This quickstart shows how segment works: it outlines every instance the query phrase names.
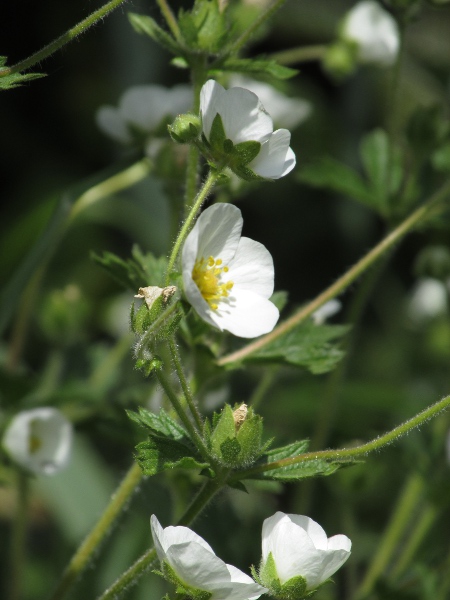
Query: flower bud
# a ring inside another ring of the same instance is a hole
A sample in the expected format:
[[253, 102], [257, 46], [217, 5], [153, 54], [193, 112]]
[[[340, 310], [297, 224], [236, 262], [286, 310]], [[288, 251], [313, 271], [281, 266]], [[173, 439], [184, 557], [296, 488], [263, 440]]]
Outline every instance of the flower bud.
[[184, 144], [193, 142], [198, 137], [201, 130], [201, 122], [199, 117], [195, 115], [187, 113], [188, 114], [181, 114], [177, 116], [171, 125], [168, 125], [168, 130], [171, 137], [176, 142]]
[[322, 64], [325, 71], [338, 80], [343, 78], [351, 74], [355, 70], [357, 62], [357, 47], [355, 43], [347, 41], [340, 41], [336, 43], [328, 46]]

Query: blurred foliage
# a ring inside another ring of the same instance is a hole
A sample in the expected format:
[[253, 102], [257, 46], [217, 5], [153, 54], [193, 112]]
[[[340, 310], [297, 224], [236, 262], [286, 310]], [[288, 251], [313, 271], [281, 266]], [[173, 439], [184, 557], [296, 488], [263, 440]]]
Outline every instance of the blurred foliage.
[[[174, 229], [162, 182], [152, 174], [142, 182], [91, 207], [68, 228], [42, 279], [16, 300], [18, 306], [29, 305], [30, 319], [27, 335], [21, 338], [20, 322], [11, 322], [0, 346], [0, 430], [17, 409], [49, 404], [59, 406], [77, 425], [77, 440], [71, 468], [54, 479], [33, 481], [24, 600], [46, 598], [76, 547], [94, 523], [133, 457], [134, 447], [147, 436], [127, 418], [125, 410], [165, 407], [170, 418], [174, 417], [154, 379], [133, 369], [129, 315], [135, 287], [159, 283], [142, 280], [155, 265], [144, 257], [168, 254]], [[394, 128], [401, 133], [393, 158], [386, 156], [385, 132], [393, 127], [389, 91], [392, 73], [364, 67], [342, 83], [331, 82], [316, 62], [302, 64], [300, 74], [277, 85], [289, 94], [312, 102], [313, 116], [293, 133], [292, 144], [298, 158], [298, 173], [272, 184], [250, 184], [238, 202], [244, 216], [244, 234], [266, 245], [274, 257], [277, 289], [289, 290], [289, 311], [316, 296], [380, 239], [385, 229], [432, 192], [449, 172], [450, 9], [423, 7], [407, 33]], [[261, 521], [276, 510], [307, 514], [321, 523], [329, 535], [344, 532], [354, 541], [350, 563], [316, 596], [322, 600], [353, 599], [409, 479], [418, 474], [423, 482], [406, 527], [368, 600], [443, 600], [450, 595], [450, 551], [446, 524], [450, 516], [449, 464], [445, 449], [450, 417], [445, 413], [422, 430], [359, 464], [328, 477], [282, 487], [278, 481], [247, 482], [248, 495], [236, 489], [224, 492], [194, 526], [224, 560], [244, 569], [259, 562]], [[114, 104], [127, 86], [153, 82], [170, 85], [187, 80], [188, 72], [167, 64], [171, 57], [147, 36], [136, 35], [127, 17], [128, 9], [163, 23], [155, 3], [135, 0], [41, 66], [47, 78], [20, 82], [22, 86], [2, 93], [2, 211], [0, 242], [0, 277], [2, 288], [8, 283], [45, 227], [66, 190], [127, 155], [96, 128], [93, 115], [101, 104]], [[449, 392], [450, 330], [449, 312], [418, 322], [407, 309], [419, 273], [448, 279], [449, 223], [446, 218], [406, 238], [382, 270], [359, 320], [344, 338], [347, 352], [341, 381], [334, 373], [317, 376], [291, 365], [280, 365], [257, 410], [264, 419], [266, 440], [275, 436], [279, 445], [306, 438], [325, 447], [349, 446], [376, 437]], [[154, 512], [165, 525], [181, 516], [200, 480], [199, 474], [170, 470], [144, 481], [110, 539], [81, 580], [74, 597], [95, 598], [150, 545], [149, 515]], [[305, 0], [288, 2], [250, 48], [247, 57], [331, 41], [337, 21], [354, 2], [343, 0]], [[37, 50], [85, 15], [86, 4], [43, 0], [38, 4], [23, 0], [19, 16], [13, 2], [1, 7], [2, 49], [11, 64]], [[207, 411], [212, 411], [217, 394], [230, 403], [251, 400], [268, 369], [255, 363], [245, 372], [234, 370], [227, 386], [220, 370], [207, 365], [220, 348], [214, 333], [192, 323], [180, 327], [184, 336], [206, 340], [195, 352], [183, 355], [188, 371], [197, 370], [193, 386]], [[9, 532], [16, 502], [6, 459], [0, 469], [0, 597], [5, 597]], [[343, 334], [362, 283], [357, 281], [343, 296], [344, 311], [322, 330], [330, 341]], [[167, 590], [159, 579], [149, 574], [127, 594], [131, 600], [158, 600]], [[431, 508], [434, 515], [404, 570], [395, 569], [411, 545], [422, 515]], [[397, 167], [390, 183], [390, 205], [383, 205], [382, 173], [389, 161]], [[255, 18], [257, 3], [249, 2], [240, 27]], [[339, 362], [340, 349], [330, 345], [325, 361]], [[317, 168], [328, 177], [316, 188]], [[172, 4], [186, 11], [191, 5], [186, 1]], [[124, 277], [132, 262], [134, 277]], [[116, 282], [102, 266], [116, 272]], [[394, 205], [400, 189], [402, 204]]]

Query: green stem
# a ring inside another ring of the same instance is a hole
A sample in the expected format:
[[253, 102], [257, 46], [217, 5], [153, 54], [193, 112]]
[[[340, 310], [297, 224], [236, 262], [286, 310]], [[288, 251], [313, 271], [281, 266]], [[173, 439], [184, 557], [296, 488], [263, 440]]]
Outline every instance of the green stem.
[[178, 377], [187, 403], [199, 430], [201, 431], [203, 427], [202, 419], [194, 400], [185, 376], [178, 347], [174, 338], [169, 341], [169, 347], [176, 372]]
[[152, 162], [148, 158], [144, 158], [122, 171], [95, 185], [79, 196], [72, 206], [68, 220], [68, 224], [82, 212], [100, 200], [130, 187], [141, 181], [147, 177], [153, 168]]
[[155, 371], [159, 382], [182, 422], [203, 458], [209, 463], [212, 463], [212, 460], [201, 436], [191, 422], [184, 410], [179, 400], [177, 395], [172, 388], [171, 384], [166, 376], [160, 368]]
[[27, 525], [28, 502], [29, 490], [29, 478], [27, 474], [22, 471], [17, 471], [17, 503], [16, 512], [14, 517], [11, 544], [11, 562], [9, 600], [19, 600], [22, 596], [22, 585], [24, 578], [25, 552]]
[[355, 598], [364, 598], [369, 594], [377, 580], [391, 562], [396, 548], [411, 518], [412, 513], [420, 500], [424, 489], [424, 483], [422, 479], [418, 474], [414, 473], [407, 482], [398, 501], [387, 528], [383, 535], [382, 540], [360, 586], [355, 594]]
[[402, 552], [393, 569], [391, 575], [392, 580], [397, 580], [404, 572], [412, 560], [417, 550], [428, 532], [438, 516], [439, 511], [435, 505], [427, 505], [423, 511], [419, 519], [414, 523], [412, 532], [410, 533], [409, 537], [402, 550]]
[[409, 216], [332, 285], [304, 307], [299, 310], [269, 333], [235, 352], [218, 359], [217, 364], [221, 366], [241, 361], [288, 332], [304, 321], [315, 311], [326, 302], [338, 295], [352, 283], [387, 251], [402, 239], [409, 232], [432, 215], [439, 204], [448, 198], [450, 194], [450, 179], [430, 198]]
[[192, 208], [182, 227], [176, 240], [170, 256], [167, 269], [165, 286], [170, 284], [170, 276], [173, 270], [181, 248], [188, 234], [199, 209], [213, 188], [220, 173], [211, 170], [204, 184], [197, 194]]
[[[100, 600], [117, 600], [130, 585], [135, 583], [141, 576], [151, 568], [156, 558], [156, 552], [154, 548], [150, 548], [97, 599]], [[199, 514], [202, 511], [224, 484], [226, 477], [218, 479], [210, 480], [206, 482], [178, 522], [178, 525], [188, 525], [192, 523]], [[228, 475], [227, 471], [224, 475]]]
[[0, 77], [9, 75], [23, 71], [32, 67], [51, 55], [101, 20], [116, 8], [122, 4], [127, 0], [111, 0], [102, 7], [94, 12], [72, 28], [29, 57], [11, 66], [0, 69]]
[[177, 21], [173, 12], [168, 4], [166, 0], [157, 0], [157, 3], [170, 29], [176, 40], [181, 40], [181, 35], [179, 27]]
[[250, 478], [265, 472], [305, 462], [317, 460], [329, 460], [336, 461], [362, 457], [395, 441], [413, 429], [423, 424], [428, 420], [450, 406], [450, 396], [447, 396], [410, 419], [392, 430], [364, 444], [350, 448], [345, 448], [337, 450], [326, 450], [304, 453], [292, 458], [283, 459], [278, 461], [257, 466], [244, 471], [237, 472], [235, 476], [230, 479], [230, 482]]
[[274, 0], [271, 5], [269, 5], [267, 9], [261, 13], [241, 35], [238, 39], [227, 48], [225, 50], [222, 56], [215, 62], [218, 62], [225, 56], [236, 54], [239, 50], [243, 48], [263, 23], [267, 20], [284, 4], [285, 0]]
[[112, 525], [130, 498], [142, 478], [142, 472], [140, 468], [137, 464], [133, 464], [125, 476], [100, 519], [75, 553], [65, 570], [50, 600], [60, 600], [64, 598], [92, 557], [97, 548], [111, 530]]
[[324, 56], [327, 50], [327, 45], [313, 45], [311, 46], [304, 46], [283, 51], [271, 54], [268, 58], [275, 61], [279, 64], [284, 65], [289, 65], [318, 60], [321, 60]]
[[264, 397], [272, 386], [278, 374], [279, 370], [279, 366], [271, 366], [273, 367], [266, 368], [263, 376], [260, 380], [256, 388], [253, 392], [247, 403], [255, 410], [263, 399]]

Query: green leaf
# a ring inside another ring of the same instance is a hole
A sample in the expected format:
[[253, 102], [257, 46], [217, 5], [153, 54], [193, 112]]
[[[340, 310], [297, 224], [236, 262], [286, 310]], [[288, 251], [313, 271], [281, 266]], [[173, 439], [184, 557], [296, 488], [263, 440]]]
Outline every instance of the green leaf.
[[300, 181], [313, 187], [330, 189], [338, 193], [351, 198], [369, 207], [374, 208], [375, 203], [375, 199], [368, 187], [366, 183], [357, 172], [344, 164], [330, 157], [323, 157], [318, 161], [309, 165], [305, 165], [299, 172], [298, 177]]
[[136, 32], [145, 34], [152, 38], [153, 40], [173, 54], [180, 55], [180, 46], [172, 36], [158, 25], [154, 19], [148, 16], [134, 13], [128, 13], [129, 20]]
[[157, 258], [151, 253], [144, 254], [136, 244], [132, 250], [132, 258], [125, 260], [110, 252], [105, 251], [101, 256], [91, 252], [91, 258], [98, 264], [107, 271], [114, 280], [127, 289], [137, 291], [139, 287], [150, 285], [158, 285], [163, 282], [167, 263], [166, 257]]
[[348, 332], [350, 326], [344, 325], [317, 325], [309, 321], [300, 325], [248, 356], [245, 360], [253, 362], [266, 362], [285, 363], [305, 368], [314, 374], [321, 374], [332, 370], [344, 355], [343, 351], [332, 342], [340, 338]]
[[286, 466], [281, 467], [268, 471], [266, 471], [252, 478], [263, 479], [269, 479], [287, 482], [296, 481], [312, 477], [323, 476], [327, 476], [332, 474], [341, 468], [353, 465], [361, 461], [328, 461], [324, 459], [315, 459], [317, 460], [306, 461]]
[[273, 462], [288, 458], [291, 458], [297, 456], [306, 452], [309, 446], [309, 439], [304, 439], [306, 440], [297, 441], [282, 447], [273, 449], [265, 452], [265, 457], [267, 457], [267, 462]]
[[145, 475], [151, 476], [168, 469], [178, 468], [191, 469], [201, 469], [205, 468], [209, 465], [199, 459], [195, 450], [184, 444], [176, 440], [163, 437], [152, 437], [149, 441], [139, 443], [136, 447], [136, 452], [135, 457]]
[[186, 45], [195, 50], [202, 50], [211, 53], [218, 53], [224, 46], [231, 34], [232, 30], [227, 21], [226, 11], [220, 11], [218, 0], [196, 0], [193, 7], [190, 11], [185, 11], [181, 8], [178, 15], [178, 22], [182, 36], [185, 41]]
[[127, 416], [136, 423], [154, 433], [169, 437], [175, 440], [188, 439], [188, 435], [184, 428], [171, 418], [165, 410], [161, 409], [158, 415], [157, 415], [142, 407], [139, 407], [138, 412], [127, 410]]
[[241, 72], [253, 75], [267, 75], [274, 78], [282, 80], [288, 79], [293, 77], [299, 73], [298, 70], [280, 65], [274, 60], [268, 60], [263, 57], [258, 57], [250, 59], [235, 58], [231, 57], [220, 64], [220, 70], [239, 72]]
[[371, 185], [371, 189], [378, 208], [383, 214], [388, 207], [391, 196], [398, 192], [401, 184], [403, 173], [401, 162], [401, 155], [398, 148], [392, 146], [390, 142], [387, 133], [383, 130], [377, 129], [364, 137], [361, 142], [360, 149], [361, 160]]
[[3, 68], [7, 68], [6, 66], [7, 56], [0, 56], [0, 90], [12, 89], [21, 86], [25, 82], [44, 77], [46, 76], [46, 74], [40, 73], [28, 73], [24, 74], [19, 72], [6, 75], [1, 75]]
[[271, 296], [270, 300], [278, 309], [280, 313], [287, 304], [288, 300], [288, 292], [284, 290], [279, 290], [275, 292]]

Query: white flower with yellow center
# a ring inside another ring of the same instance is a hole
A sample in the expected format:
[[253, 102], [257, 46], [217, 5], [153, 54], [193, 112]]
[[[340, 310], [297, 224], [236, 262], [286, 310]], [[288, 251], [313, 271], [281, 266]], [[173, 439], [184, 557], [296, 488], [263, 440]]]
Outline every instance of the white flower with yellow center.
[[258, 142], [262, 145], [257, 155], [249, 162], [245, 166], [261, 178], [277, 179], [286, 175], [294, 168], [296, 162], [295, 155], [290, 146], [290, 132], [286, 129], [279, 129], [273, 132], [273, 122], [257, 95], [247, 89], [236, 87], [226, 90], [214, 80], [209, 80], [203, 85], [200, 96], [200, 110], [202, 121], [203, 134], [208, 142], [211, 142], [211, 132], [216, 115], [220, 115], [226, 139], [231, 141], [235, 146], [244, 142]]
[[364, 0], [354, 6], [347, 14], [342, 24], [341, 37], [357, 44], [358, 59], [364, 63], [371, 63], [386, 66], [392, 65], [397, 57], [400, 45], [400, 37], [399, 30], [396, 20], [375, 0]]
[[68, 465], [72, 444], [72, 425], [62, 414], [59, 410], [51, 407], [42, 407], [21, 412], [14, 417], [5, 432], [2, 444], [11, 459], [24, 468], [36, 474], [53, 475]]
[[280, 316], [278, 310], [269, 299], [273, 292], [274, 284], [274, 270], [272, 257], [264, 245], [245, 237], [241, 237], [243, 222], [241, 211], [233, 205], [220, 203], [212, 206], [204, 211], [200, 216], [185, 242], [182, 253], [182, 271], [185, 295], [199, 316], [211, 325], [221, 330], [225, 330], [239, 337], [250, 338], [259, 336], [272, 330]]
[[211, 593], [210, 600], [255, 600], [267, 590], [256, 583], [247, 575], [235, 567], [226, 563], [216, 556], [210, 545], [202, 538], [189, 528], [181, 526], [170, 526], [163, 529], [155, 515], [151, 516], [151, 529], [156, 551], [163, 566], [163, 573], [167, 564], [172, 569], [180, 584], [187, 587], [194, 597], [202, 597], [202, 591]]

